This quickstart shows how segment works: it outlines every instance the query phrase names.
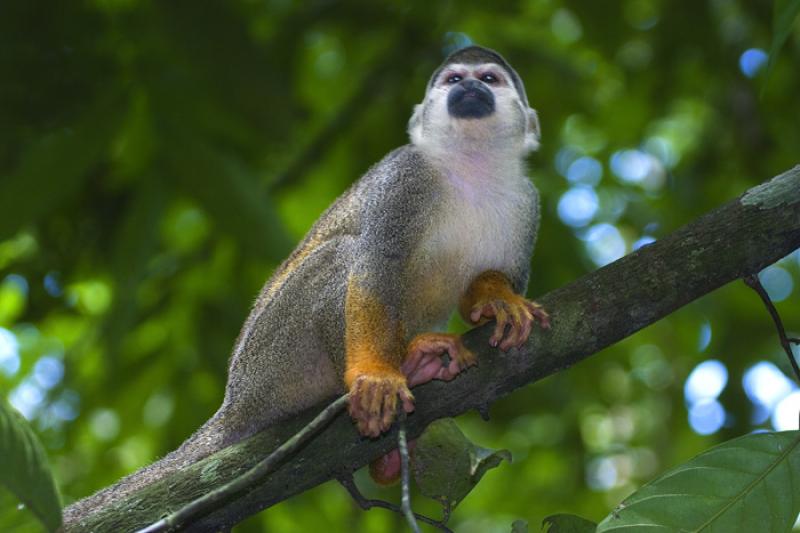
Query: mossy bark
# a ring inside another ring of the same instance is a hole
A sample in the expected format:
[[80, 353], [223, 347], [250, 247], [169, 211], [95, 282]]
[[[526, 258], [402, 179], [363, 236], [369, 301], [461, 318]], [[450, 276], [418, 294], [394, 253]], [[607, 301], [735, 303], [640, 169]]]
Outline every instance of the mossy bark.
[[[409, 436], [414, 439], [431, 420], [457, 415], [471, 409], [482, 409], [502, 395], [566, 368], [654, 322], [686, 304], [727, 283], [756, 272], [800, 247], [800, 166], [795, 167], [642, 249], [537, 299], [552, 315], [551, 331], [536, 330], [523, 349], [504, 353], [489, 347], [490, 325], [465, 334], [465, 344], [479, 356], [480, 364], [450, 383], [432, 382], [415, 389], [417, 410], [407, 419]], [[65, 527], [69, 531], [133, 531], [146, 526], [248, 469], [306, 424], [324, 405], [228, 448], [192, 466]], [[289, 459], [261, 485], [239, 496], [190, 525], [190, 531], [216, 531], [232, 525], [261, 510], [337, 476], [351, 472], [397, 446], [394, 430], [378, 440], [360, 439], [346, 415], [342, 414], [295, 456]]]

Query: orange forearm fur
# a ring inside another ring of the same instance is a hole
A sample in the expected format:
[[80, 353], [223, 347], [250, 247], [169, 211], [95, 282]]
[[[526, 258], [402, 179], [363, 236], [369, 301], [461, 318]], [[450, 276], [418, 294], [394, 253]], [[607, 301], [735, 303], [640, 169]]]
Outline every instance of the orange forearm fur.
[[403, 324], [391, 318], [387, 312], [385, 305], [376, 297], [359, 285], [357, 278], [352, 275], [348, 282], [345, 306], [345, 343], [346, 355], [345, 384], [349, 389], [358, 377], [366, 374], [403, 377], [399, 369], [405, 352], [403, 344], [404, 334]]

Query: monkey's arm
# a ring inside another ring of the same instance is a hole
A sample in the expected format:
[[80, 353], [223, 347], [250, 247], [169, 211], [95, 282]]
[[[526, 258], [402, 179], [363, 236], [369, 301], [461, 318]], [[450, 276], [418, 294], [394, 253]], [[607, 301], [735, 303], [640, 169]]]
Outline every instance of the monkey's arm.
[[406, 147], [395, 152], [374, 168], [366, 178], [363, 191], [366, 198], [361, 217], [361, 230], [349, 274], [345, 304], [345, 350], [346, 354], [345, 383], [351, 394], [350, 412], [362, 434], [375, 436], [388, 429], [394, 419], [399, 394], [406, 412], [413, 410], [413, 397], [408, 389], [406, 378], [400, 368], [406, 354], [407, 327], [405, 314], [409, 295], [404, 293], [408, 286], [409, 264], [435, 204], [435, 181], [418, 154], [411, 148]]

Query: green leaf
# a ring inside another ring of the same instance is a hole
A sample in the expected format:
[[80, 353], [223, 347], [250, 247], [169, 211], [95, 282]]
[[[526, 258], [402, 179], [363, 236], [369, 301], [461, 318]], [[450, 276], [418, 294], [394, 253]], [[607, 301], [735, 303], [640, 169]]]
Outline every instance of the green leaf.
[[579, 516], [568, 514], [556, 514], [545, 517], [542, 523], [542, 528], [547, 527], [546, 532], [549, 533], [594, 533], [597, 528], [597, 524]]
[[56, 530], [62, 523], [60, 497], [44, 451], [38, 439], [24, 418], [6, 403], [5, 400], [0, 400], [0, 482], [5, 486], [38, 517], [48, 530]]
[[751, 434], [721, 444], [670, 471], [641, 488], [625, 500], [598, 525], [597, 532], [621, 531], [626, 533], [668, 531], [706, 531], [710, 532], [757, 531], [763, 533], [789, 531], [800, 510], [800, 463], [800, 431]]
[[777, 59], [778, 54], [788, 38], [792, 30], [794, 22], [800, 12], [800, 0], [775, 0], [773, 14], [773, 36], [769, 56], [767, 71], [767, 78], [771, 72]]
[[430, 424], [416, 442], [413, 465], [415, 479], [423, 494], [438, 501], [447, 508], [455, 508], [476, 485], [488, 470], [496, 467], [504, 460], [511, 462], [511, 453], [507, 450], [491, 450], [479, 447], [470, 441], [460, 430], [453, 419], [440, 419]]
[[63, 127], [45, 136], [30, 146], [22, 156], [19, 165], [10, 175], [0, 176], [0, 230], [0, 240], [8, 238], [25, 225], [36, 221], [56, 207], [79, 192], [89, 174], [89, 170], [99, 161], [109, 145], [113, 133], [121, 117], [117, 98], [108, 95], [89, 111], [71, 128]]

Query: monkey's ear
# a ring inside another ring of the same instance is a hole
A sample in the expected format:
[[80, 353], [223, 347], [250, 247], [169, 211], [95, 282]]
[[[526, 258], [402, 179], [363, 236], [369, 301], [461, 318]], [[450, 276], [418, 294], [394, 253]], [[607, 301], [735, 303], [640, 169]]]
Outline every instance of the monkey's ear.
[[412, 143], [416, 145], [420, 145], [422, 140], [422, 131], [423, 127], [422, 122], [423, 108], [423, 104], [416, 104], [413, 113], [409, 121], [407, 130]]
[[537, 112], [531, 108], [527, 108], [527, 120], [525, 138], [525, 148], [529, 151], [534, 151], [538, 149], [540, 136], [540, 127]]

